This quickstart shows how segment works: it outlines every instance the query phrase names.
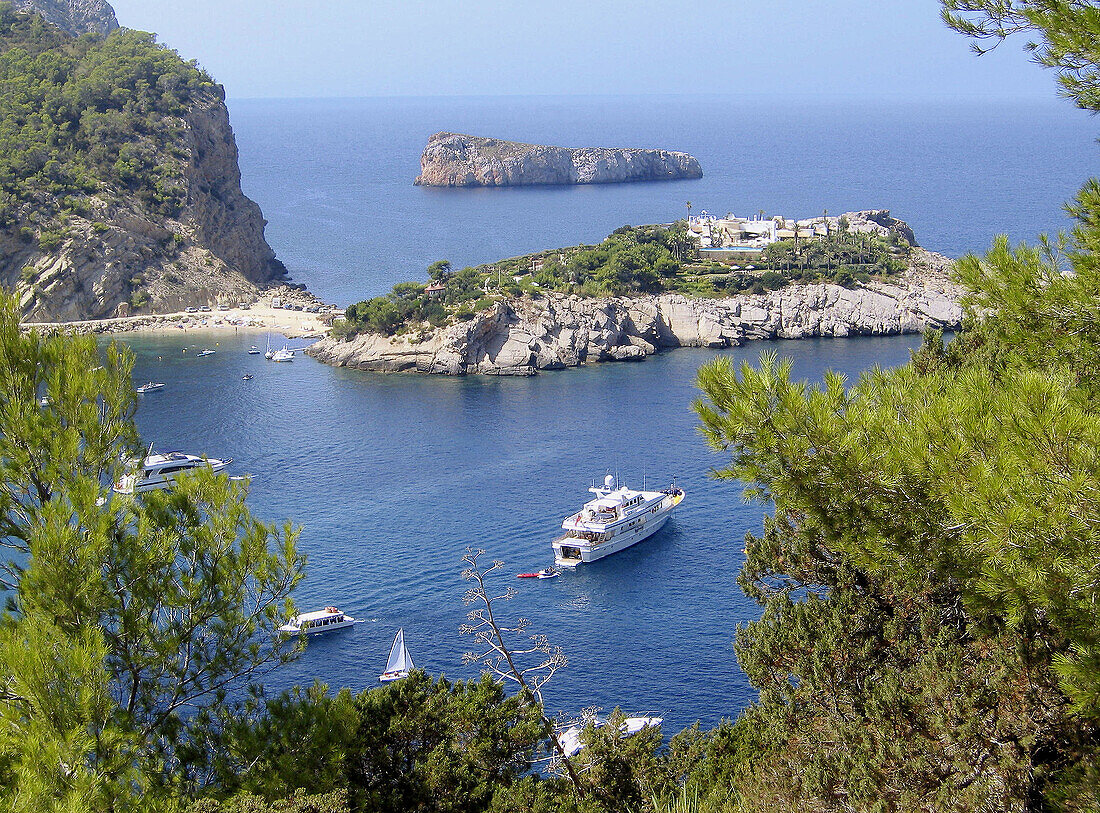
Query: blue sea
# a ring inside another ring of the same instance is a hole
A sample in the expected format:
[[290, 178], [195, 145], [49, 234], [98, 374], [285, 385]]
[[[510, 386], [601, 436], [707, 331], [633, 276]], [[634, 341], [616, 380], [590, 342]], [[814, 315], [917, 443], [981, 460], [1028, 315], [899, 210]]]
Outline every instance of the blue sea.
[[[744, 502], [740, 485], [710, 477], [728, 458], [706, 447], [691, 407], [696, 372], [716, 351], [683, 349], [632, 364], [597, 365], [524, 379], [385, 376], [329, 368], [299, 355], [294, 364], [272, 365], [246, 351], [264, 335], [193, 334], [127, 339], [137, 354], [135, 379], [167, 381], [164, 391], [144, 396], [137, 419], [146, 442], [234, 458], [232, 473], [252, 475], [250, 504], [260, 518], [297, 523], [309, 569], [295, 599], [305, 610], [335, 603], [365, 623], [311, 642], [301, 659], [270, 677], [269, 689], [319, 681], [358, 690], [376, 685], [394, 635], [401, 626], [417, 666], [455, 678], [477, 674], [461, 660], [474, 643], [458, 634], [465, 617], [460, 559], [467, 548], [485, 549], [484, 560], [504, 560], [493, 586], [519, 592], [496, 609], [506, 619], [524, 618], [566, 652], [570, 664], [546, 687], [550, 711], [570, 714], [590, 705], [663, 715], [668, 731], [734, 716], [755, 697], [731, 648], [736, 626], [758, 614], [735, 584], [746, 533], [760, 530], [764, 506]], [[427, 263], [444, 258], [461, 267], [535, 250], [600, 240], [619, 225], [671, 221], [686, 210], [802, 216], [883, 207], [912, 224], [922, 245], [953, 255], [984, 249], [997, 232], [1022, 240], [1069, 226], [1060, 208], [1096, 165], [1095, 121], [1059, 102], [1021, 106], [841, 103], [784, 105], [702, 98], [534, 99], [230, 100], [246, 192], [263, 207], [269, 241], [297, 281], [340, 305], [382, 293], [399, 280], [423, 278]], [[699, 181], [611, 186], [477, 190], [422, 189], [412, 186], [424, 141], [437, 130], [463, 131], [540, 143], [678, 148], [698, 157], [706, 175]], [[517, 580], [514, 574], [549, 565], [560, 522], [589, 496], [585, 489], [610, 471], [630, 486], [679, 484], [688, 496], [662, 532], [625, 552], [550, 581]], [[754, 343], [719, 354], [754, 362], [765, 349], [793, 357], [796, 374], [816, 382], [831, 368], [854, 380], [864, 369], [905, 363], [919, 336]], [[215, 356], [196, 358], [201, 347], [217, 347]]]

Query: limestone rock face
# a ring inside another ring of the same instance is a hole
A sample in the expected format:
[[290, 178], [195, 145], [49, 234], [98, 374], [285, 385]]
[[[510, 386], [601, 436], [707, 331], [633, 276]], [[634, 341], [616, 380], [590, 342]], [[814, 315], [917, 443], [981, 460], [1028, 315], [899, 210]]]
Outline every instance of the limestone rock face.
[[440, 132], [430, 137], [421, 159], [421, 173], [415, 180], [415, 185], [457, 187], [611, 183], [701, 178], [702, 172], [697, 159], [684, 153], [647, 149], [569, 148], [521, 143], [454, 133]]
[[193, 104], [181, 120], [186, 151], [184, 171], [188, 188], [187, 202], [178, 216], [166, 217], [148, 211], [138, 200], [113, 194], [110, 204], [94, 197], [87, 212], [70, 215], [61, 243], [44, 250], [34, 237], [16, 231], [0, 232], [0, 283], [15, 289], [26, 321], [66, 321], [114, 316], [121, 302], [144, 302], [141, 312], [175, 310], [185, 306], [253, 298], [261, 287], [286, 277], [286, 270], [264, 238], [265, 221], [257, 204], [241, 192], [237, 148], [219, 85]]
[[887, 283], [874, 282], [852, 289], [830, 284], [792, 285], [773, 292], [720, 299], [695, 299], [678, 294], [585, 299], [557, 294], [535, 299], [518, 299], [501, 302], [469, 321], [423, 333], [389, 337], [365, 333], [346, 342], [328, 337], [312, 345], [306, 352], [331, 365], [386, 372], [403, 371], [448, 374], [532, 375], [541, 370], [572, 367], [591, 362], [641, 360], [661, 349], [682, 346], [725, 348], [755, 339], [767, 339], [912, 333], [935, 327], [952, 328], [961, 324], [960, 290], [946, 278], [951, 260], [916, 248], [918, 269]]
[[14, 10], [35, 12], [48, 22], [75, 36], [79, 36], [87, 33], [106, 34], [119, 27], [113, 8], [104, 0], [13, 0]]

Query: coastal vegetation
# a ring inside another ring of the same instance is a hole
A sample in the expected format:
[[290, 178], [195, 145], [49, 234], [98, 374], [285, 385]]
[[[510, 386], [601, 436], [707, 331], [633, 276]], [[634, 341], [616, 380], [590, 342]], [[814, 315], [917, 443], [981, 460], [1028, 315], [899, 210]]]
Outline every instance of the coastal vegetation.
[[[1013, 247], [1001, 236], [984, 257], [968, 256], [957, 263], [969, 316], [962, 331], [949, 343], [933, 333], [904, 368], [868, 372], [850, 386], [837, 374], [815, 387], [791, 379], [791, 365], [768, 353], [758, 366], [716, 360], [700, 370], [698, 411], [710, 444], [732, 456], [717, 476], [746, 482], [754, 496], [774, 509], [761, 533], [749, 535], [739, 585], [761, 605], [761, 618], [739, 626], [735, 642], [739, 663], [759, 692], [759, 701], [740, 718], [758, 735], [760, 751], [737, 779], [738, 810], [1097, 810], [1100, 806], [1100, 636], [1096, 624], [1100, 413], [1100, 337], [1095, 318], [1100, 288], [1100, 182], [1089, 180], [1069, 207], [1076, 224], [1066, 239]], [[978, 37], [1002, 37], [1021, 29], [1036, 37], [1040, 60], [1059, 69], [1064, 92], [1085, 109], [1100, 110], [1096, 11], [1092, 4], [947, 1], [946, 17], [957, 29]]]
[[192, 62], [185, 62], [173, 51], [157, 44], [152, 34], [122, 29], [105, 36], [73, 37], [48, 24], [35, 14], [17, 12], [7, 3], [0, 3], [0, 107], [5, 111], [0, 123], [0, 227], [21, 227], [46, 250], [64, 229], [64, 214], [89, 211], [89, 198], [134, 195], [158, 214], [177, 214], [186, 199], [186, 148], [178, 118], [198, 94], [214, 90], [213, 80]]
[[830, 282], [848, 287], [901, 273], [906, 267], [911, 246], [892, 232], [890, 238], [875, 234], [850, 232], [843, 218], [837, 231], [814, 239], [783, 240], [770, 244], [747, 260], [718, 262], [699, 259], [696, 243], [688, 234], [685, 220], [669, 225], [622, 226], [597, 245], [558, 249], [453, 271], [448, 261], [439, 261], [428, 267], [429, 284], [407, 282], [396, 284], [388, 294], [353, 304], [346, 311], [346, 321], [334, 327], [334, 335], [340, 339], [366, 332], [389, 335], [439, 327], [472, 318], [475, 313], [506, 297], [537, 296], [550, 292], [574, 295], [584, 298], [676, 292], [691, 296], [716, 297], [748, 293], [760, 294], [794, 283]]
[[[1100, 809], [1100, 633], [1094, 614], [1100, 595], [1100, 182], [1091, 179], [1069, 206], [1075, 228], [1062, 240], [1013, 247], [999, 237], [985, 257], [967, 256], [957, 266], [970, 315], [951, 342], [933, 332], [904, 368], [871, 371], [852, 384], [833, 373], [817, 388], [791, 378], [791, 365], [768, 353], [756, 367], [718, 360], [701, 369], [697, 412], [710, 445], [731, 457], [717, 478], [746, 482], [773, 514], [747, 540], [739, 586], [760, 604], [761, 616], [736, 629], [736, 656], [760, 696], [737, 720], [704, 732], [692, 727], [665, 741], [655, 728], [626, 739], [615, 723], [587, 730], [572, 771], [541, 770], [549, 732], [537, 697], [522, 688], [511, 695], [491, 676], [453, 682], [416, 672], [403, 681], [355, 695], [319, 685], [266, 697], [262, 675], [297, 655], [300, 643], [271, 634], [288, 613], [304, 567], [293, 526], [263, 523], [248, 512], [243, 485], [202, 473], [138, 500], [113, 496], [110, 486], [126, 458], [139, 454], [130, 352], [82, 338], [21, 332], [15, 299], [0, 297], [0, 583], [11, 599], [0, 621], [0, 805], [10, 811], [165, 811], [198, 813], [395, 811], [577, 813], [743, 813], [780, 810], [1081, 811]], [[1100, 40], [1095, 8], [1081, 3], [945, 0], [949, 20], [966, 34], [995, 37], [1028, 30], [1040, 60], [1059, 69], [1064, 89], [1079, 106], [1100, 113]], [[437, 263], [429, 271], [445, 295], [423, 306], [426, 320], [484, 298], [486, 278]], [[664, 257], [622, 234], [593, 270], [593, 282], [616, 255]]]

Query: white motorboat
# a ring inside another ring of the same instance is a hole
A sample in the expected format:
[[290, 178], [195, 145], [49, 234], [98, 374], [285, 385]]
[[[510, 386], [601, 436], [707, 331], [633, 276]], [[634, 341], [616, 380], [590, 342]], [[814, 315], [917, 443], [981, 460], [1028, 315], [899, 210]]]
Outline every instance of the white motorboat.
[[216, 351], [212, 349], [204, 349], [197, 354], [198, 357], [204, 357], [212, 355], [216, 353]]
[[397, 632], [391, 648], [385, 670], [379, 677], [380, 682], [388, 682], [407, 677], [411, 670], [415, 668], [411, 656], [404, 642], [403, 628]]
[[257, 346], [254, 345], [249, 348], [248, 355], [254, 355], [262, 353]]
[[[573, 757], [585, 747], [580, 738], [587, 725], [575, 725], [555, 735], [564, 752], [567, 757]], [[620, 728], [622, 736], [631, 736], [638, 733], [648, 727], [658, 727], [663, 723], [663, 718], [654, 716], [640, 716], [638, 717], [626, 717]], [[607, 720], [597, 717], [591, 720], [593, 728], [600, 728], [606, 725]]]
[[286, 345], [283, 348], [273, 353], [270, 360], [276, 362], [292, 362], [294, 359], [294, 351], [289, 349]]
[[593, 487], [588, 490], [597, 497], [587, 502], [579, 512], [567, 518], [561, 526], [567, 532], [552, 542], [556, 566], [572, 568], [583, 562], [592, 562], [618, 552], [647, 538], [658, 531], [665, 524], [674, 508], [683, 500], [684, 492], [675, 486], [659, 491], [636, 491], [617, 484], [615, 476], [607, 475], [603, 487]]
[[144, 394], [157, 391], [165, 387], [165, 383], [161, 382], [149, 382], [136, 388], [136, 392], [140, 394]]
[[295, 617], [279, 628], [280, 632], [294, 635], [323, 633], [349, 627], [355, 625], [355, 619], [347, 615], [334, 606], [328, 606], [323, 610], [303, 613]]
[[151, 445], [148, 454], [142, 461], [131, 461], [130, 468], [112, 487], [115, 492], [121, 494], [133, 494], [158, 489], [170, 488], [180, 473], [205, 467], [215, 473], [225, 470], [233, 459], [219, 459], [189, 454], [177, 451], [154, 453]]

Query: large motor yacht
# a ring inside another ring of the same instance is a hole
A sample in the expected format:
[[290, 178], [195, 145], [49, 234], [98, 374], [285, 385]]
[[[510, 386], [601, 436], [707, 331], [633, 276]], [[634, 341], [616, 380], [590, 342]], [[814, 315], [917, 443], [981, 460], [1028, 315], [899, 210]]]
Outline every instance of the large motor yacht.
[[182, 472], [207, 467], [213, 472], [220, 472], [229, 466], [233, 459], [224, 459], [208, 458], [176, 451], [154, 453], [151, 446], [149, 453], [139, 464], [136, 459], [131, 465], [131, 469], [120, 478], [113, 486], [115, 492], [121, 494], [133, 494], [156, 489], [166, 489], [172, 486], [176, 477]]
[[671, 512], [683, 500], [684, 492], [675, 486], [659, 491], [636, 491], [617, 484], [615, 476], [607, 475], [603, 487], [593, 487], [588, 490], [597, 496], [585, 504], [579, 512], [567, 518], [561, 526], [567, 532], [552, 542], [555, 555], [555, 564], [560, 567], [575, 567], [582, 562], [592, 562], [622, 550], [647, 538], [662, 528]]

